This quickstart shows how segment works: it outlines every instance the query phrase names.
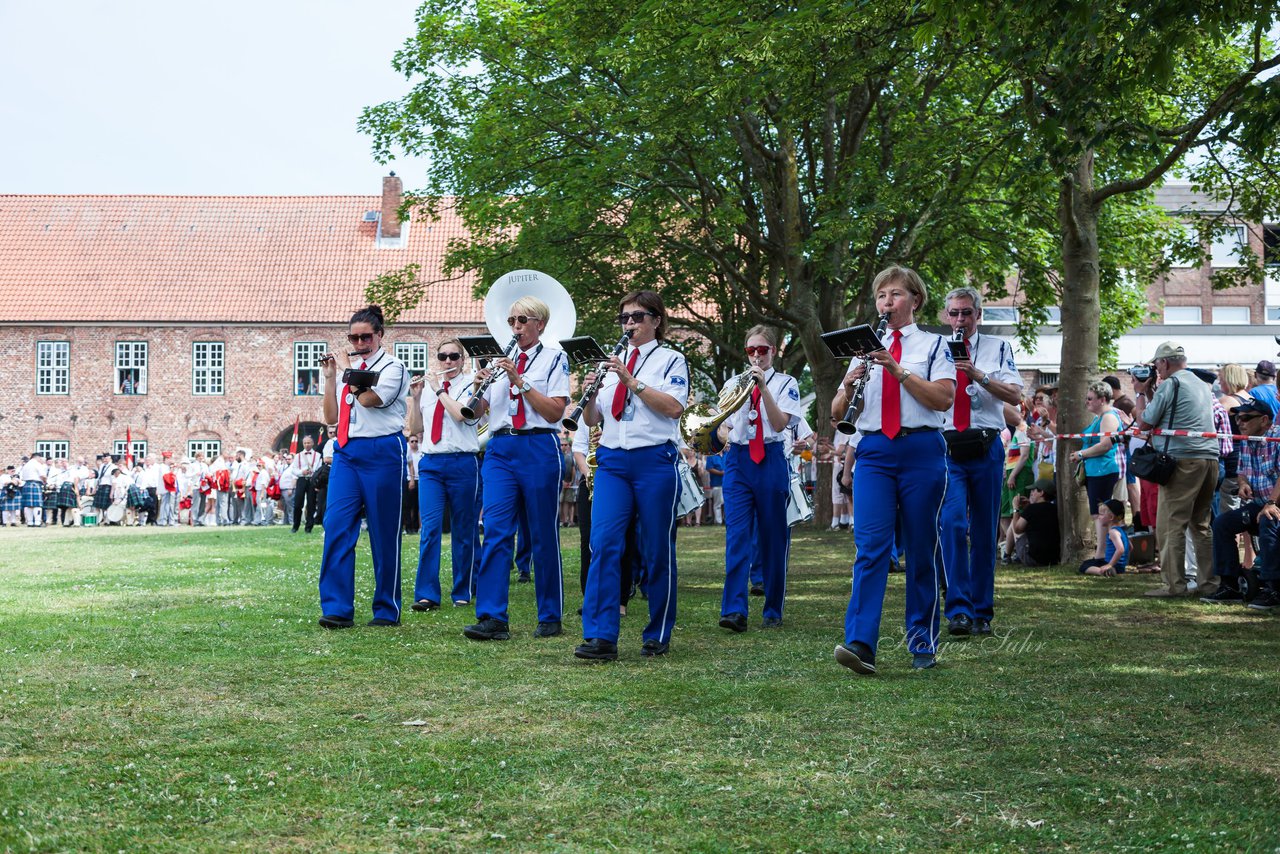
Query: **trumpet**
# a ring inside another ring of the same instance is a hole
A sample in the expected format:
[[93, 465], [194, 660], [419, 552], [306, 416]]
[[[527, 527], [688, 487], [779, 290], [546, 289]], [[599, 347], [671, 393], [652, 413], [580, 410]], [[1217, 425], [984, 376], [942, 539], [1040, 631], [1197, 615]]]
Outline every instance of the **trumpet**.
[[[579, 423], [588, 400], [597, 393], [608, 371], [600, 369], [595, 379], [591, 385], [584, 389], [580, 399], [573, 412], [562, 420], [561, 425], [567, 430], [575, 433], [578, 428]], [[627, 329], [624, 333], [612, 352], [611, 357], [617, 357], [625, 351], [634, 329]]]
[[[837, 430], [843, 434], [850, 435], [855, 432], [855, 423], [863, 407], [865, 390], [870, 374], [870, 363], [869, 359], [864, 359], [865, 371], [858, 381], [844, 417], [837, 425]], [[879, 316], [875, 332], [877, 339], [881, 339], [887, 328], [890, 313], [886, 312]]]
[[716, 453], [719, 445], [716, 436], [720, 426], [749, 400], [758, 382], [754, 372], [747, 371], [733, 377], [726, 385], [715, 406], [703, 403], [694, 404], [686, 408], [680, 418], [680, 431], [687, 445], [702, 454], [709, 455]]
[[[460, 409], [465, 420], [474, 421], [477, 416], [476, 411], [488, 388], [496, 378], [499, 372], [496, 368], [492, 368], [490, 374], [477, 389], [467, 403]], [[504, 350], [504, 358], [511, 359], [519, 342], [519, 335], [513, 335], [508, 345]]]

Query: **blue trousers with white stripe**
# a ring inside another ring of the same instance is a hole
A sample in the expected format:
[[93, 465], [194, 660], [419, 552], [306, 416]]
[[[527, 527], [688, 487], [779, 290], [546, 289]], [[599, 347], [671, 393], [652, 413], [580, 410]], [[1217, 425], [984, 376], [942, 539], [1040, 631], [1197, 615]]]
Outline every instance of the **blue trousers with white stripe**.
[[375, 585], [372, 607], [374, 618], [399, 621], [401, 608], [401, 529], [402, 495], [407, 449], [405, 437], [398, 433], [379, 437], [349, 439], [345, 445], [335, 449], [328, 484], [319, 590], [322, 615], [354, 619], [355, 550], [360, 532], [361, 510], [367, 519]]
[[476, 558], [479, 544], [478, 521], [482, 497], [478, 454], [460, 452], [439, 454], [423, 454], [419, 461], [418, 498], [421, 522], [418, 565], [414, 595], [415, 600], [428, 600], [437, 604], [441, 602], [440, 564], [444, 508], [447, 501], [451, 522], [451, 551], [453, 575], [452, 601], [468, 601], [472, 600]]
[[539, 622], [557, 622], [561, 620], [563, 605], [563, 584], [559, 537], [558, 514], [562, 462], [557, 434], [493, 436], [488, 443], [482, 468], [484, 533], [482, 555], [476, 581], [476, 616], [481, 620], [492, 618], [507, 623], [513, 545], [517, 524], [517, 507], [522, 505], [528, 515], [533, 564], [533, 574]]
[[947, 455], [948, 479], [942, 526], [942, 552], [946, 582], [945, 616], [950, 619], [960, 615], [990, 620], [993, 615], [995, 564], [1004, 453], [1002, 442], [995, 440], [986, 457], [964, 462], [956, 462]]
[[946, 444], [938, 431], [903, 434], [892, 440], [879, 433], [865, 435], [857, 448], [853, 479], [856, 553], [851, 594], [845, 622], [845, 643], [862, 642], [875, 651], [879, 640], [881, 618], [896, 519], [901, 515], [906, 553], [906, 639], [910, 653], [935, 653], [939, 622], [939, 533], [943, 500], [947, 489]]
[[790, 540], [786, 517], [786, 501], [789, 488], [789, 471], [784, 455], [783, 442], [765, 444], [766, 458], [759, 464], [752, 462], [748, 445], [732, 444], [725, 449], [723, 489], [726, 533], [726, 577], [722, 600], [722, 616], [749, 613], [748, 582], [753, 557], [758, 549], [765, 592], [762, 617], [782, 619], [786, 588], [787, 556]]
[[675, 554], [675, 526], [680, 483], [677, 467], [679, 454], [673, 442], [660, 445], [628, 450], [600, 447], [596, 453], [598, 465], [595, 476], [591, 523], [591, 557], [583, 603], [583, 638], [598, 638], [616, 643], [619, 635], [619, 612], [621, 588], [621, 565], [624, 555], [628, 527], [638, 522], [638, 546], [646, 570], [645, 587], [648, 596], [649, 620], [642, 633], [643, 639], [669, 643], [676, 618], [677, 564]]

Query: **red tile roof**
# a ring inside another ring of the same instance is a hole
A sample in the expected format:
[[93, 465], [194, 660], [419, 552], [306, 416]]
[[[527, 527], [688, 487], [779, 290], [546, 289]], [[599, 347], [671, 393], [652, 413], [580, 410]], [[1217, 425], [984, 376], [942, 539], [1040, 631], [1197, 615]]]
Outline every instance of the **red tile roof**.
[[[344, 323], [363, 301], [363, 288], [377, 275], [418, 261], [424, 278], [438, 279], [448, 241], [466, 235], [460, 219], [447, 209], [440, 220], [409, 223], [405, 248], [378, 248], [376, 222], [363, 222], [364, 213], [381, 209], [381, 196], [260, 197], [254, 196], [88, 196], [0, 195], [0, 322], [97, 322]], [[482, 302], [473, 299], [474, 276], [467, 275], [428, 287], [424, 302], [400, 321], [422, 323], [483, 323]]]

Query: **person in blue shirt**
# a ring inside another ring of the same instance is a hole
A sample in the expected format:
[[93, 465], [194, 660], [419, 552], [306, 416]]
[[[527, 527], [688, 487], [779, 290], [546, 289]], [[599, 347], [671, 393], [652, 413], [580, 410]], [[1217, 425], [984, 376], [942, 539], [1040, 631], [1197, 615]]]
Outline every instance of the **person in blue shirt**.
[[1130, 556], [1130, 542], [1124, 525], [1125, 509], [1123, 502], [1116, 499], [1108, 499], [1100, 503], [1097, 511], [1106, 535], [1103, 558], [1095, 558], [1084, 561], [1078, 570], [1082, 574], [1111, 577], [1125, 572]]
[[706, 458], [706, 469], [709, 475], [711, 491], [711, 500], [713, 519], [716, 524], [723, 524], [723, 487], [724, 465], [722, 454], [718, 453]]

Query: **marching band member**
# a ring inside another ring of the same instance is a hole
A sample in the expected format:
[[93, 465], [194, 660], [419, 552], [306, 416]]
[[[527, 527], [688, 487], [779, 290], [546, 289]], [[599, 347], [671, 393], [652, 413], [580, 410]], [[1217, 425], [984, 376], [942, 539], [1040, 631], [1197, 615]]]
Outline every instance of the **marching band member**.
[[[444, 509], [447, 502], [450, 511], [453, 578], [451, 597], [455, 606], [469, 604], [473, 596], [473, 580], [479, 540], [478, 523], [482, 492], [480, 479], [479, 444], [476, 423], [467, 423], [460, 409], [472, 390], [472, 376], [463, 373], [466, 359], [460, 340], [451, 337], [438, 346], [436, 370], [412, 382], [407, 432], [422, 435], [416, 492], [420, 515], [419, 558], [412, 610], [425, 611], [438, 609], [442, 600], [439, 576]], [[426, 383], [430, 385], [431, 394], [423, 394]]]
[[507, 323], [518, 340], [516, 361], [503, 358], [475, 375], [479, 384], [493, 371], [503, 372], [490, 386], [477, 414], [488, 412], [489, 439], [483, 464], [483, 493], [484, 545], [475, 585], [476, 623], [463, 629], [466, 637], [477, 640], [505, 640], [509, 638], [508, 604], [513, 541], [519, 507], [523, 506], [529, 517], [538, 621], [534, 637], [551, 637], [562, 633], [563, 586], [557, 515], [561, 473], [558, 428], [569, 395], [569, 360], [563, 351], [540, 340], [551, 314], [547, 303], [529, 295], [513, 303]]
[[371, 626], [398, 626], [401, 609], [401, 569], [400, 518], [406, 446], [403, 430], [410, 382], [405, 365], [382, 349], [384, 322], [381, 307], [372, 304], [355, 312], [349, 323], [348, 338], [359, 370], [375, 371], [379, 376], [373, 387], [355, 387], [338, 381], [337, 367], [346, 369], [351, 363], [345, 348], [324, 356], [321, 364], [326, 386], [323, 404], [324, 422], [337, 424], [333, 462], [329, 476], [319, 588], [322, 614], [318, 624], [327, 629], [352, 627], [354, 610], [355, 550], [360, 531], [362, 510], [367, 520], [375, 581]]
[[770, 327], [759, 325], [747, 331], [746, 351], [756, 383], [748, 402], [725, 421], [729, 428], [727, 444], [723, 452], [724, 470], [723, 490], [726, 532], [726, 573], [719, 626], [737, 632], [746, 632], [749, 607], [748, 580], [753, 553], [758, 551], [762, 565], [764, 595], [763, 628], [776, 628], [782, 625], [789, 542], [786, 509], [790, 481], [784, 441], [787, 428], [804, 416], [796, 379], [771, 367], [778, 348], [778, 333]]
[[[879, 273], [873, 282], [877, 313], [888, 314], [887, 349], [870, 354], [871, 373], [865, 388], [865, 406], [855, 425], [860, 435], [852, 480], [856, 517], [854, 526], [856, 551], [851, 594], [845, 622], [845, 642], [835, 648], [836, 662], [866, 676], [876, 672], [875, 655], [896, 519], [901, 515], [907, 549], [906, 638], [916, 670], [934, 666], [939, 615], [937, 557], [940, 517], [947, 484], [946, 447], [940, 431], [954, 396], [955, 372], [944, 338], [918, 328], [914, 314], [928, 299], [924, 285], [916, 271], [895, 265]], [[868, 371], [868, 362], [860, 361], [847, 375], [832, 404], [832, 413], [841, 418], [854, 394], [853, 385]]]
[[945, 614], [951, 636], [990, 635], [993, 613], [995, 569], [1004, 451], [999, 437], [1004, 424], [1002, 403], [1019, 404], [1023, 382], [1015, 364], [1012, 346], [1000, 339], [976, 332], [982, 318], [982, 296], [972, 287], [959, 287], [946, 295], [944, 318], [955, 332], [962, 333], [970, 357], [955, 361], [957, 383], [954, 404], [945, 415], [944, 434], [948, 448], [948, 478], [942, 525], [942, 553], [946, 583]]
[[[642, 633], [641, 655], [652, 657], [667, 654], [676, 617], [675, 525], [680, 485], [678, 470], [679, 420], [688, 398], [688, 369], [684, 355], [663, 345], [668, 321], [661, 295], [652, 291], [633, 291], [620, 300], [619, 324], [631, 334], [624, 361], [619, 355], [609, 358], [607, 375], [597, 393], [588, 400], [584, 414], [587, 427], [602, 426], [595, 476], [590, 538], [591, 556], [583, 602], [583, 643], [574, 650], [575, 657], [592, 660], [616, 660], [620, 623], [620, 580], [628, 529], [636, 523], [648, 597], [649, 620]], [[595, 381], [594, 371], [585, 380], [589, 387]]]

